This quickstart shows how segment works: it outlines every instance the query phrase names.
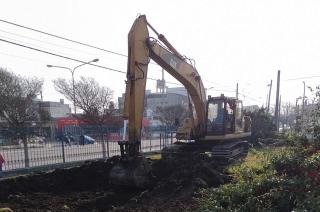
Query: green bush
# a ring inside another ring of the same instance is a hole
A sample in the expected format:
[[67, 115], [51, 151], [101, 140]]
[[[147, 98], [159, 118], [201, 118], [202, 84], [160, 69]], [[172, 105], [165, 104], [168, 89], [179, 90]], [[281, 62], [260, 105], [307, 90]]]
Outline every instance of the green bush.
[[279, 148], [270, 151], [252, 152], [250, 157], [256, 160], [256, 164], [251, 161], [232, 167], [229, 171], [234, 177], [234, 182], [227, 184], [215, 189], [204, 189], [200, 191], [195, 199], [199, 207], [199, 211], [320, 211], [320, 153], [318, 145], [310, 145], [306, 146], [301, 145], [294, 147]]
[[267, 111], [263, 108], [262, 108], [257, 111], [251, 112], [247, 112], [245, 115], [250, 116], [252, 124], [251, 125], [251, 136], [249, 140], [252, 144], [256, 144], [259, 138], [271, 138], [275, 136], [274, 131], [275, 133], [275, 126], [273, 123], [272, 116], [266, 112]]

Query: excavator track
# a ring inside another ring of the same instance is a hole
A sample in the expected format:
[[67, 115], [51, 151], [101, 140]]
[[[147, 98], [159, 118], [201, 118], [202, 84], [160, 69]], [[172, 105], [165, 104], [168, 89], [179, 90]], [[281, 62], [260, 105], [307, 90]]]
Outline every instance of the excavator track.
[[161, 155], [162, 159], [169, 160], [173, 160], [182, 157], [188, 157], [191, 155], [197, 154], [201, 155], [205, 155], [205, 158], [210, 158], [220, 164], [228, 165], [234, 162], [234, 161], [238, 161], [246, 157], [248, 153], [249, 146], [247, 141], [229, 141], [224, 143], [210, 142], [203, 143], [197, 142], [188, 142], [190, 143], [182, 142], [177, 142], [174, 144], [163, 149]]

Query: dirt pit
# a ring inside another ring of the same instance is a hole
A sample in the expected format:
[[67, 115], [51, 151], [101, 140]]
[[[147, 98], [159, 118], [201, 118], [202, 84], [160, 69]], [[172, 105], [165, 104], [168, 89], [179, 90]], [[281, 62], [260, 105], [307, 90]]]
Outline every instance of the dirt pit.
[[120, 157], [114, 157], [104, 161], [95, 161], [89, 162], [81, 166], [67, 169], [59, 169], [49, 172], [11, 178], [0, 181], [0, 207], [8, 207], [15, 211], [181, 211], [193, 207], [192, 199], [193, 195], [199, 188], [208, 187], [216, 187], [224, 183], [229, 180], [227, 176], [223, 174], [221, 168], [212, 161], [204, 159], [198, 155], [167, 161], [163, 160], [151, 161], [152, 168], [152, 172], [154, 176], [154, 185], [148, 189], [141, 189], [116, 186], [110, 184], [108, 178], [109, 172], [114, 163], [118, 161]]

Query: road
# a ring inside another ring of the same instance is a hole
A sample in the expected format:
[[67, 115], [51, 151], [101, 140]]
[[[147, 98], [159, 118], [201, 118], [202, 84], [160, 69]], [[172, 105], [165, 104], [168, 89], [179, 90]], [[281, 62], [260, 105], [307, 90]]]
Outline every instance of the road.
[[[89, 160], [103, 158], [103, 147], [101, 142], [95, 142], [94, 144], [80, 145], [77, 144], [67, 145], [65, 143], [63, 148], [62, 144], [57, 142], [52, 143], [38, 144], [29, 144], [28, 148], [29, 158], [29, 167], [41, 166], [44, 165], [61, 163], [66, 162]], [[23, 146], [0, 146], [0, 151], [3, 155], [6, 161], [4, 165], [3, 170], [12, 170], [21, 168], [25, 168], [25, 161], [24, 150]], [[152, 139], [150, 140], [142, 140], [141, 144], [141, 148], [142, 152], [146, 152], [159, 150], [163, 148], [163, 140], [160, 145], [160, 139]], [[108, 156], [107, 146], [109, 145], [109, 157], [120, 155], [120, 150], [119, 146], [117, 142], [109, 142], [105, 142], [106, 154]], [[170, 139], [166, 142], [169, 143]]]

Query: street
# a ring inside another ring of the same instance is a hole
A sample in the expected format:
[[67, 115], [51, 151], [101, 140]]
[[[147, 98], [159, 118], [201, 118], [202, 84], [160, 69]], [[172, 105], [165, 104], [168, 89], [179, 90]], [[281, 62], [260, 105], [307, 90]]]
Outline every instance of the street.
[[[54, 164], [66, 162], [89, 160], [103, 158], [103, 147], [101, 142], [96, 142], [93, 144], [82, 145], [76, 144], [70, 144], [72, 145], [64, 144], [62, 147], [62, 143], [55, 142], [54, 143], [34, 144], [29, 144], [28, 148], [29, 158], [29, 167], [41, 166], [50, 164]], [[3, 168], [4, 171], [12, 170], [21, 168], [25, 168], [25, 161], [24, 150], [23, 146], [16, 145], [18, 146], [0, 146], [0, 151], [3, 155], [6, 161]], [[163, 143], [160, 144], [160, 140], [156, 138], [154, 139], [142, 140], [141, 145], [141, 151], [144, 152], [154, 151], [162, 149]], [[105, 141], [106, 157], [108, 157], [108, 150], [107, 146], [109, 146], [109, 157], [115, 156], [120, 154], [120, 148], [117, 142], [107, 142]], [[166, 143], [169, 143], [171, 139], [167, 139], [170, 140]]]

